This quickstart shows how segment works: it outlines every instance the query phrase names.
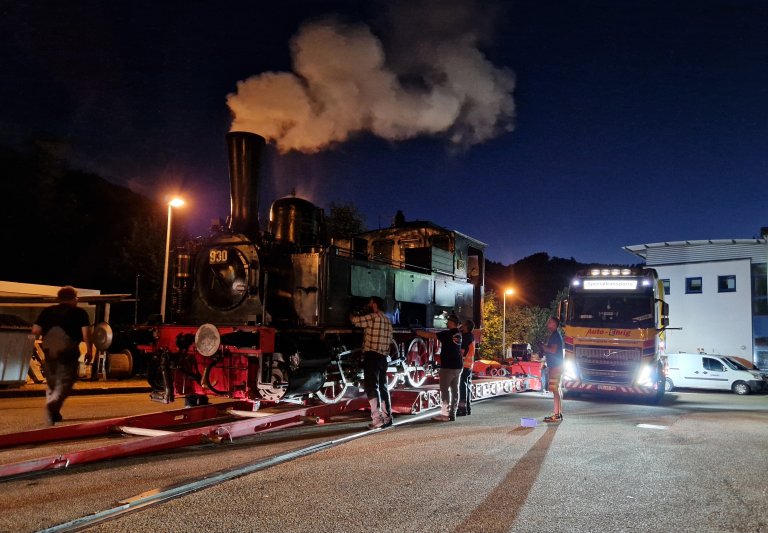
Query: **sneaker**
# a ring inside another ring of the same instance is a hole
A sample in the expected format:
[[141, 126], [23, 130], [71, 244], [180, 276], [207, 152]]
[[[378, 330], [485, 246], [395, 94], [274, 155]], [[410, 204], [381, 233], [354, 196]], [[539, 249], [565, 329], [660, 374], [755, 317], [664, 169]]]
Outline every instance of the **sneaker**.
[[435, 421], [445, 422], [446, 421], [450, 421], [451, 419], [448, 415], [438, 414], [440, 415], [433, 416], [431, 419]]
[[546, 417], [542, 420], [547, 423], [552, 423], [561, 422], [563, 419], [563, 415], [560, 413], [556, 414], [554, 414]]
[[456, 416], [465, 416], [469, 413], [464, 409], [460, 409], [456, 411]]
[[381, 427], [388, 428], [386, 427], [391, 427], [393, 424], [393, 418], [392, 416], [388, 416], [385, 421]]
[[372, 422], [367, 425], [367, 428], [371, 430], [375, 429], [379, 429], [385, 427], [385, 423], [380, 421], [378, 422]]

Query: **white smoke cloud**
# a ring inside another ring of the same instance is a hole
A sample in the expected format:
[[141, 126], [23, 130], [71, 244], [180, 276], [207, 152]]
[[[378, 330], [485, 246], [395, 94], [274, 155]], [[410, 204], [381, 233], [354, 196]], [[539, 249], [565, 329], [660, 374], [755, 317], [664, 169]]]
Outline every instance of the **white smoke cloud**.
[[[513, 97], [514, 77], [509, 69], [495, 67], [478, 48], [478, 33], [462, 30], [457, 34], [455, 25], [440, 26], [441, 21], [431, 16], [425, 18], [433, 27], [422, 26], [419, 31], [399, 37], [395, 30], [388, 49], [389, 59], [382, 43], [365, 24], [350, 25], [331, 19], [305, 24], [291, 42], [294, 72], [266, 73], [238, 82], [236, 93], [228, 95], [227, 102], [234, 116], [232, 130], [255, 132], [275, 143], [281, 151], [316, 152], [346, 140], [356, 133], [366, 131], [388, 140], [403, 140], [423, 135], [443, 135], [456, 145], [464, 147], [485, 141], [502, 132], [512, 130], [515, 108]], [[392, 29], [407, 28], [407, 24], [399, 25], [394, 13]], [[407, 15], [411, 22], [417, 19], [411, 6]], [[439, 4], [439, 12], [446, 13], [446, 0]], [[468, 19], [460, 18], [465, 25]]]

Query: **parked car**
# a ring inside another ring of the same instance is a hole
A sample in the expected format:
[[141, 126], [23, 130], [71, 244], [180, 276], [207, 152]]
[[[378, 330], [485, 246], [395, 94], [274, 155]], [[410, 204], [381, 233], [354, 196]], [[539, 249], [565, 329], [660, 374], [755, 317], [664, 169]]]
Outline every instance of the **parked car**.
[[765, 375], [759, 371], [749, 369], [737, 360], [728, 356], [709, 354], [676, 353], [666, 355], [666, 379], [665, 388], [668, 393], [676, 388], [690, 388], [724, 390], [729, 390], [736, 394], [741, 395], [764, 391], [768, 386], [768, 380]]

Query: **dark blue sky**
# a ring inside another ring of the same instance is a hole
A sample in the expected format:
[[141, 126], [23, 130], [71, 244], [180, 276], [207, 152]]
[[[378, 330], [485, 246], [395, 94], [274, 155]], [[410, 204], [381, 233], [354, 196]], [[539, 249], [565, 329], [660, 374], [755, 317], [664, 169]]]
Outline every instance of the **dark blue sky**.
[[[448, 139], [458, 129], [396, 141], [363, 132], [314, 154], [268, 152], [261, 209], [294, 189], [325, 208], [332, 201], [359, 205], [370, 228], [388, 224], [398, 208], [410, 219], [427, 219], [488, 242], [488, 258], [507, 264], [537, 252], [589, 262], [636, 262], [621, 246], [661, 241], [754, 237], [768, 222], [765, 197], [768, 172], [768, 3], [760, 1], [557, 1], [455, 2], [476, 14], [477, 49], [495, 70], [514, 73], [514, 128], [469, 146], [452, 144]], [[160, 200], [169, 189], [178, 187], [191, 202], [182, 215], [193, 232], [204, 232], [212, 218], [229, 213], [225, 135], [233, 122], [226, 96], [237, 91], [240, 80], [293, 70], [290, 42], [306, 22], [331, 13], [346, 24], [364, 23], [382, 44], [385, 64], [408, 61], [407, 43], [428, 38], [430, 29], [440, 28], [448, 2], [411, 2], [407, 5], [433, 9], [421, 36], [412, 26], [399, 33], [387, 17], [389, 2], [319, 2], [286, 0], [266, 7], [263, 2], [96, 2], [3, 2], [0, 6], [0, 143], [21, 145], [36, 134], [56, 135], [71, 141], [71, 158], [77, 164]], [[355, 67], [357, 47], [350, 46], [349, 54], [337, 54], [341, 70]], [[426, 83], [420, 72], [411, 72], [415, 86]]]

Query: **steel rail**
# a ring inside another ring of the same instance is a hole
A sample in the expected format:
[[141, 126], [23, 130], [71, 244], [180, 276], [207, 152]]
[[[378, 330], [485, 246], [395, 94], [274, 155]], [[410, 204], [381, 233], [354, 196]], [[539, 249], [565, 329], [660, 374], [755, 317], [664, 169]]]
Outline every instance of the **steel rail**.
[[254, 462], [201, 477], [191, 482], [183, 483], [160, 489], [153, 489], [122, 501], [120, 505], [39, 531], [38, 533], [65, 533], [74, 532], [142, 510], [182, 497], [188, 494], [218, 485], [234, 479], [254, 473], [335, 447], [348, 442], [403, 425], [421, 420], [432, 415], [432, 412], [399, 421], [389, 428], [382, 428], [369, 430], [311, 445]]

